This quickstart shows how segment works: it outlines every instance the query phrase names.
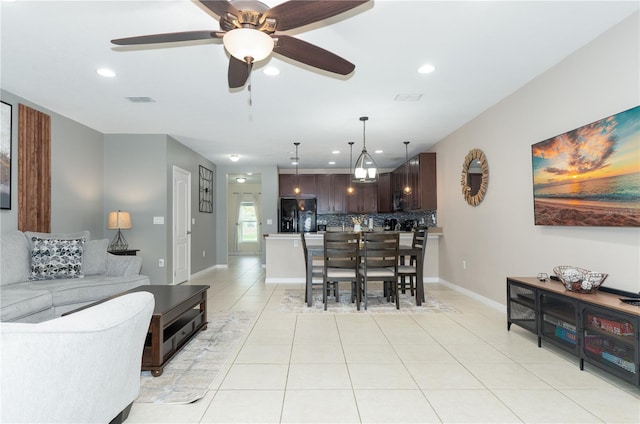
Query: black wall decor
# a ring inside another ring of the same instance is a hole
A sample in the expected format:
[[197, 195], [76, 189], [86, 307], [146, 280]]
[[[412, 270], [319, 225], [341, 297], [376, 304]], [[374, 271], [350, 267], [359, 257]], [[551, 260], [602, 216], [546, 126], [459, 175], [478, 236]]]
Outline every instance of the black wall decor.
[[207, 213], [213, 213], [213, 172], [209, 169], [201, 165], [199, 167], [199, 211]]

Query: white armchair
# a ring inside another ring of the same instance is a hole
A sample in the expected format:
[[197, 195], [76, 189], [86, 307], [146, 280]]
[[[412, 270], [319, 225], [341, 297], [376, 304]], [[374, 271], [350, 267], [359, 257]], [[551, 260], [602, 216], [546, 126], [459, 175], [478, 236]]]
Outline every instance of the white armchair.
[[121, 422], [126, 419], [132, 403], [139, 394], [142, 351], [154, 306], [154, 296], [146, 291], [121, 296], [70, 315], [35, 324], [19, 323], [0, 323], [0, 364], [1, 370], [0, 423], [98, 423]]

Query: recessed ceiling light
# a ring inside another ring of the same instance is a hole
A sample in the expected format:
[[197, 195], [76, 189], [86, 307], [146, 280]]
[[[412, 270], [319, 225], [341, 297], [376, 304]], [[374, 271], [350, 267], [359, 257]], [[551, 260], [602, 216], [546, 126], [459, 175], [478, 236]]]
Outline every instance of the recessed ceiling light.
[[330, 165], [334, 165], [337, 163], [334, 161], [329, 161], [328, 164]]
[[280, 72], [278, 68], [271, 66], [268, 67], [263, 70], [263, 72], [264, 74], [270, 76], [276, 76], [280, 74]]
[[116, 74], [113, 70], [106, 68], [99, 68], [98, 70], [97, 68], [97, 73], [103, 77], [112, 78], [116, 76]]
[[235, 154], [231, 154], [229, 157], [231, 161], [236, 162], [240, 159], [239, 155]]
[[334, 150], [330, 153], [335, 154], [340, 154], [340, 150]]
[[253, 172], [247, 172], [246, 174], [250, 176], [253, 175]]
[[242, 177], [238, 177], [237, 179], [236, 177], [236, 181], [239, 183], [244, 183], [246, 182], [246, 178]]
[[378, 154], [382, 154], [383, 152], [383, 150], [382, 150], [378, 149], [380, 150], [375, 150], [374, 153]]
[[434, 66], [430, 64], [424, 64], [418, 69], [418, 73], [423, 74], [427, 74], [431, 73], [435, 71], [435, 66]]

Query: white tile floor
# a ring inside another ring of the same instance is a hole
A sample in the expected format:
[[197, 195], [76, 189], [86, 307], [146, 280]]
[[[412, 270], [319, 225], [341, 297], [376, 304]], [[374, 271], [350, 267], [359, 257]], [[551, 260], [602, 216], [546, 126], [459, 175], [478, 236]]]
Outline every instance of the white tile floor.
[[533, 335], [515, 326], [508, 332], [506, 328], [506, 315], [443, 285], [429, 284], [425, 287], [443, 302], [456, 308], [461, 313], [381, 314], [284, 313], [279, 311], [281, 296], [291, 285], [267, 285], [257, 257], [232, 257], [228, 268], [211, 270], [191, 280], [189, 284], [210, 284], [208, 311], [255, 311], [257, 319], [248, 337], [241, 342], [237, 353], [220, 374], [205, 397], [190, 405], [135, 404], [126, 423], [511, 423], [640, 423], [640, 390], [587, 364], [584, 371], [579, 370], [577, 358], [546, 345], [539, 349]]

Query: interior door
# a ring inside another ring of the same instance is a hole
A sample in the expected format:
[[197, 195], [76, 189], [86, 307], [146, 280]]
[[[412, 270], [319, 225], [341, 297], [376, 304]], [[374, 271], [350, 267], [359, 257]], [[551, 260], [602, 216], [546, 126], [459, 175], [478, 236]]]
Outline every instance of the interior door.
[[178, 284], [188, 280], [190, 275], [191, 251], [191, 239], [190, 235], [191, 213], [191, 173], [175, 166], [174, 165], [173, 170], [173, 277], [172, 284]]

